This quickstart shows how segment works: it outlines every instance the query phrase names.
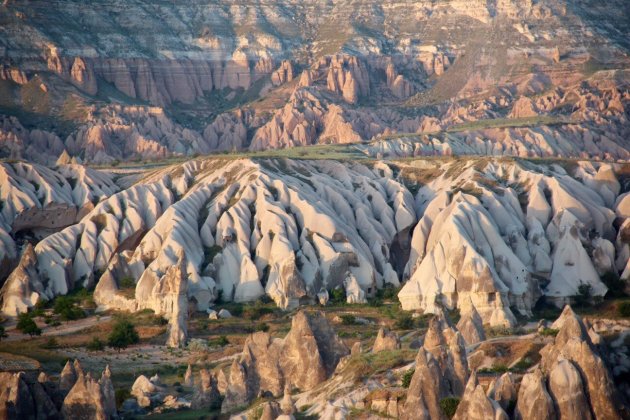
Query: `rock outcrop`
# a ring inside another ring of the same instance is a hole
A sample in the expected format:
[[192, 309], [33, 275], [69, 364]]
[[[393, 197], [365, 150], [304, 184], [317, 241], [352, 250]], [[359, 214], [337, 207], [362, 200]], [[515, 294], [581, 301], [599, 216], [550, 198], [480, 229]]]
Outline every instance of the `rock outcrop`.
[[337, 336], [322, 313], [300, 311], [293, 318], [291, 329], [284, 339], [273, 339], [267, 333], [259, 332], [252, 335], [246, 340], [242, 354], [239, 359], [235, 359], [230, 370], [229, 383], [222, 406], [223, 412], [250, 402], [259, 395], [281, 396], [285, 390], [288, 383], [302, 390], [310, 390], [331, 376], [341, 358], [349, 353], [348, 349]]
[[485, 340], [486, 338], [485, 332], [483, 328], [483, 321], [474, 307], [471, 304], [471, 310], [463, 314], [457, 324], [457, 329], [461, 334], [467, 344], [471, 345]]
[[509, 420], [508, 416], [498, 403], [486, 396], [483, 388], [478, 381], [476, 372], [473, 372], [470, 377], [466, 386], [464, 394], [458, 407], [453, 419], [458, 420], [468, 419], [471, 420], [491, 419], [498, 420]]
[[384, 328], [380, 328], [371, 351], [375, 353], [382, 351], [393, 350], [400, 349], [400, 341], [398, 335], [394, 332]]
[[216, 377], [206, 369], [201, 369], [199, 372], [199, 379], [197, 387], [195, 389], [191, 402], [191, 408], [194, 410], [213, 410], [221, 407], [221, 397], [218, 389], [218, 385]]

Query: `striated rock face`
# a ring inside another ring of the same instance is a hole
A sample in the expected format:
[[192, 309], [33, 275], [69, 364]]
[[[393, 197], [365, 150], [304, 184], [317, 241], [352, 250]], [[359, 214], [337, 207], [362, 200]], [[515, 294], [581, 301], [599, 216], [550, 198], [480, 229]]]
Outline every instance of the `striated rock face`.
[[542, 371], [537, 367], [533, 372], [528, 373], [522, 378], [518, 394], [517, 402], [515, 410], [515, 418], [520, 420], [547, 419], [556, 419], [556, 411], [554, 403], [548, 391], [545, 378]]
[[457, 324], [457, 329], [461, 334], [467, 344], [470, 345], [486, 340], [485, 332], [483, 328], [483, 322], [473, 305], [469, 312], [463, 314]]
[[515, 403], [517, 398], [517, 386], [513, 374], [508, 372], [502, 375], [491, 383], [487, 392], [488, 397], [499, 403], [504, 410], [508, 411], [509, 407]]
[[384, 328], [380, 328], [374, 343], [372, 350], [373, 354], [382, 351], [400, 349], [400, 341], [398, 335], [394, 332], [388, 330]]
[[59, 380], [59, 388], [61, 391], [66, 393], [70, 391], [76, 382], [78, 377], [78, 373], [76, 372], [74, 364], [68, 360], [65, 365], [60, 375]]
[[[94, 419], [101, 420], [105, 420], [109, 418], [104, 395], [99, 383], [91, 377], [89, 373], [84, 375], [81, 371], [76, 382], [64, 400], [61, 412], [65, 418], [74, 418], [84, 420]], [[108, 401], [108, 404], [112, 402]]]
[[470, 419], [483, 419], [508, 420], [509, 418], [505, 412], [497, 402], [487, 397], [482, 386], [478, 382], [476, 372], [473, 372], [470, 377], [466, 386], [464, 394], [459, 404], [453, 419], [457, 420]]
[[205, 410], [211, 410], [219, 408], [221, 405], [221, 400], [216, 377], [206, 369], [201, 369], [199, 372], [199, 381], [192, 398], [191, 403], [191, 408], [194, 410], [204, 409]]
[[43, 287], [40, 280], [37, 271], [37, 258], [32, 245], [28, 243], [24, 250], [17, 267], [6, 280], [5, 284], [0, 291], [0, 301], [2, 304], [2, 312], [8, 315], [13, 316], [26, 312], [38, 302], [43, 291]]
[[558, 410], [558, 415], [562, 417], [583, 416], [587, 418], [620, 418], [617, 403], [616, 391], [612, 381], [612, 377], [597, 348], [593, 343], [581, 319], [572, 311], [570, 307], [566, 305], [561, 316], [552, 326], [560, 330], [554, 341], [541, 350], [542, 359], [541, 364], [542, 368], [549, 373], [549, 392]]
[[436, 359], [432, 354], [421, 347], [416, 358], [416, 365], [414, 374], [407, 392], [407, 398], [404, 406], [402, 419], [444, 419], [445, 416], [439, 405], [439, 401], [448, 395], [447, 384], [444, 382], [442, 372]]
[[280, 396], [287, 388], [288, 383], [302, 390], [310, 390], [331, 376], [342, 357], [349, 354], [349, 350], [337, 336], [322, 313], [300, 311], [293, 318], [291, 329], [284, 339], [273, 339], [267, 333], [259, 332], [252, 335], [246, 340], [241, 357], [233, 362], [230, 372], [229, 383], [222, 406], [224, 412], [238, 406], [247, 404], [260, 395]]
[[461, 397], [464, 392], [465, 385], [469, 375], [465, 346], [462, 336], [442, 314], [431, 319], [423, 344], [416, 357], [416, 365], [407, 394], [402, 417], [406, 419], [442, 419], [446, 417], [440, 405], [440, 401], [448, 397]]

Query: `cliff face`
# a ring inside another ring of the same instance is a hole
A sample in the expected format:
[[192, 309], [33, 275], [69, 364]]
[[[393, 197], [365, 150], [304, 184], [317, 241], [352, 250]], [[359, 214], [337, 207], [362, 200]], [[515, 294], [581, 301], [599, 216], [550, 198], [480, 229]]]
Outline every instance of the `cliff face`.
[[[473, 2], [455, 0], [414, 2], [369, 0], [358, 5], [348, 0], [324, 4], [317, 1], [256, 1], [243, 5], [225, 1], [184, 4], [134, 2], [110, 2], [88, 10], [79, 2], [5, 2], [0, 8], [0, 81], [2, 92], [0, 113], [20, 119], [4, 117], [0, 126], [0, 156], [24, 158], [52, 164], [65, 148], [71, 156], [98, 163], [129, 159], [158, 159], [168, 156], [228, 150], [280, 148], [325, 143], [344, 143], [384, 139], [376, 153], [400, 153], [401, 147], [415, 154], [483, 154], [627, 158], [628, 125], [628, 16], [622, 0], [600, 5], [591, 0], [571, 4], [561, 0]], [[418, 141], [417, 135], [445, 130], [457, 133]], [[413, 135], [413, 145], [391, 140], [391, 134]]]

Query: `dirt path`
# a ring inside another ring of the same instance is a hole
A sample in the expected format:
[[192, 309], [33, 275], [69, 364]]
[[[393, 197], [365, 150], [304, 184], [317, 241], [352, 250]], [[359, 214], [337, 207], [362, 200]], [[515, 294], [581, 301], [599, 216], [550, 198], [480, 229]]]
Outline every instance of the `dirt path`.
[[[96, 325], [100, 322], [105, 322], [110, 320], [111, 316], [90, 316], [79, 320], [64, 322], [60, 325], [55, 327], [49, 326], [37, 319], [37, 325], [42, 331], [41, 337], [50, 337], [68, 335], [73, 334], [89, 327]], [[24, 340], [26, 336], [16, 329], [16, 323], [14, 320], [13, 322], [5, 324], [6, 332], [8, 337], [4, 338], [3, 341], [15, 341]]]

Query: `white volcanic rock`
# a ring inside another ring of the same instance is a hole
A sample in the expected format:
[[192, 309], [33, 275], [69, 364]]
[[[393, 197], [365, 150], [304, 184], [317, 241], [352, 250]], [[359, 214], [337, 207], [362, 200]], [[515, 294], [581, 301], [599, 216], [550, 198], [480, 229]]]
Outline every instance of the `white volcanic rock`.
[[17, 267], [6, 280], [0, 292], [0, 300], [2, 303], [2, 312], [11, 316], [16, 316], [21, 313], [25, 313], [38, 302], [43, 291], [43, 286], [39, 278], [36, 267], [36, 256], [32, 245], [28, 242]]
[[[483, 319], [493, 325], [513, 325], [515, 320], [507, 302], [508, 291], [521, 299], [520, 307], [525, 311], [529, 311], [533, 298], [530, 291], [530, 278], [527, 269], [501, 238], [497, 228], [487, 211], [475, 197], [458, 193], [447, 207], [436, 217], [429, 235], [418, 243], [419, 249], [426, 249], [426, 255], [420, 264], [413, 269], [414, 273], [398, 295], [404, 309], [422, 309], [428, 312], [436, 312], [435, 299], [440, 299], [449, 307], [458, 307], [464, 298], [472, 303]], [[416, 229], [417, 234], [421, 234], [420, 223]]]
[[584, 285], [589, 285], [593, 296], [604, 296], [608, 290], [601, 280], [580, 240], [579, 227], [579, 222], [568, 209], [562, 213], [559, 223], [560, 236], [553, 254], [553, 269], [550, 277], [551, 281], [544, 293], [553, 299], [560, 306], [565, 303], [566, 299], [579, 294], [579, 286]]
[[483, 322], [475, 308], [471, 304], [471, 310], [462, 314], [460, 319], [457, 324], [457, 329], [461, 334], [467, 344], [470, 345], [486, 340], [485, 332], [483, 328]]
[[550, 419], [556, 418], [554, 403], [547, 389], [546, 380], [540, 368], [536, 368], [533, 372], [528, 373], [523, 376], [520, 386], [515, 411], [515, 418], [519, 420]]
[[512, 373], [506, 372], [490, 384], [487, 393], [488, 397], [491, 398], [500, 404], [503, 409], [507, 411], [509, 406], [515, 403], [517, 399], [517, 388], [515, 380]]

